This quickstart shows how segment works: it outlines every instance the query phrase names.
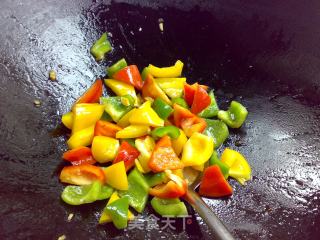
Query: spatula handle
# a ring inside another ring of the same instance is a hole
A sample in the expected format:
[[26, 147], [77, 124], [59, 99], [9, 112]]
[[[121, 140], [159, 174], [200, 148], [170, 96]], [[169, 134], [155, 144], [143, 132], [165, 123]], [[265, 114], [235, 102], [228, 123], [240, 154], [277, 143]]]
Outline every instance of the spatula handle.
[[206, 223], [211, 229], [214, 234], [214, 239], [221, 240], [234, 240], [233, 236], [231, 234], [222, 222], [217, 216], [208, 206], [196, 192], [190, 189], [189, 188], [187, 195], [186, 200], [192, 205], [194, 209], [199, 215]]

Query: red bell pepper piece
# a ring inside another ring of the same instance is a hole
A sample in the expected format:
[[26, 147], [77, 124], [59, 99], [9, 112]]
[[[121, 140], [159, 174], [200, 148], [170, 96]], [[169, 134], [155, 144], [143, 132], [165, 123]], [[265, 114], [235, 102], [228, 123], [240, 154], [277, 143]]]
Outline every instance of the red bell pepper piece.
[[103, 185], [105, 182], [105, 175], [102, 169], [99, 167], [92, 165], [86, 164], [82, 164], [84, 165], [71, 166], [67, 166], [63, 168], [60, 174], [60, 181], [66, 183], [77, 185], [87, 185], [91, 184], [95, 181], [100, 181]]
[[198, 83], [192, 84], [194, 85], [190, 85], [186, 83], [184, 85], [184, 98], [188, 105], [191, 106], [192, 106], [193, 101], [195, 92], [198, 86]]
[[224, 177], [223, 173], [222, 173], [220, 168], [218, 165], [214, 165], [205, 169], [202, 179], [200, 184], [199, 193], [201, 196], [210, 197], [222, 197], [231, 195], [233, 192], [232, 188]]
[[76, 104], [81, 103], [98, 103], [100, 98], [102, 95], [103, 87], [103, 83], [101, 79], [97, 79], [85, 93], [77, 99]]
[[199, 85], [198, 85], [196, 90], [194, 94], [194, 96], [191, 108], [191, 112], [195, 114], [197, 114], [201, 112], [203, 110], [210, 105], [211, 101], [211, 99], [206, 90], [205, 90]]
[[120, 148], [116, 157], [113, 161], [113, 164], [118, 163], [116, 162], [124, 161], [125, 166], [126, 170], [127, 171], [135, 165], [135, 159], [137, 159], [140, 154], [140, 153], [135, 147], [131, 146], [128, 142], [124, 141], [123, 141], [120, 146]]
[[93, 157], [92, 154], [91, 149], [87, 147], [79, 147], [68, 151], [63, 154], [63, 159], [70, 162], [73, 165], [92, 164], [95, 164], [96, 162]]
[[96, 123], [94, 131], [94, 136], [104, 136], [111, 137], [115, 138], [118, 131], [122, 130], [122, 128], [115, 124], [108, 122], [109, 121], [98, 120]]
[[154, 172], [161, 172], [165, 170], [173, 170], [183, 168], [183, 164], [177, 156], [173, 148], [172, 149], [172, 145], [170, 137], [166, 135], [166, 136], [162, 137], [156, 144], [148, 164], [150, 169]]
[[156, 197], [163, 198], [177, 198], [185, 195], [187, 190], [187, 185], [185, 181], [184, 180], [182, 185], [175, 182], [172, 180], [165, 184], [161, 184], [149, 189], [149, 194]]
[[141, 90], [143, 85], [143, 82], [139, 71], [136, 65], [130, 65], [122, 69], [115, 73], [112, 77], [115, 79], [126, 83], [132, 85], [139, 90]]

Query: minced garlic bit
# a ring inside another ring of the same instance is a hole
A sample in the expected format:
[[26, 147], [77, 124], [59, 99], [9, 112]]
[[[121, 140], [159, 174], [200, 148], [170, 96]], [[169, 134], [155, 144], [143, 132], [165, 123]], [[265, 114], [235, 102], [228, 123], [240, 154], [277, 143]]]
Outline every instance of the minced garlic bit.
[[50, 70], [49, 73], [49, 78], [51, 81], [55, 81], [56, 79], [56, 72], [54, 70]]
[[163, 18], [160, 18], [158, 19], [160, 31], [163, 32], [164, 30], [164, 22]]
[[68, 223], [69, 222], [73, 219], [74, 215], [75, 214], [71, 213], [68, 215], [67, 221], [68, 219]]
[[38, 107], [41, 105], [41, 101], [37, 99], [34, 100], [34, 104], [37, 108]]
[[65, 240], [66, 239], [66, 235], [63, 235], [59, 236], [57, 240]]

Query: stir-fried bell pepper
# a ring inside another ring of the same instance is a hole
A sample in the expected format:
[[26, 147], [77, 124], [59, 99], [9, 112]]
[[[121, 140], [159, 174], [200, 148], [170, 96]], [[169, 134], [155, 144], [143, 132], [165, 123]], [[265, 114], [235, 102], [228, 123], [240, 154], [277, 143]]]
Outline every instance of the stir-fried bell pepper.
[[172, 147], [172, 144], [169, 136], [164, 136], [157, 142], [155, 147], [148, 164], [149, 168], [154, 172], [159, 172], [170, 169], [171, 170], [183, 168], [183, 165], [178, 157]]
[[140, 153], [136, 148], [130, 145], [127, 141], [123, 141], [120, 146], [120, 148], [116, 157], [113, 161], [113, 164], [122, 161], [124, 162], [126, 171], [127, 171], [134, 166], [135, 162], [135, 158], [136, 159], [139, 157]]
[[221, 146], [223, 142], [227, 139], [229, 135], [229, 131], [227, 125], [223, 122], [219, 120], [216, 120], [206, 119], [207, 126], [203, 133], [204, 134], [213, 138], [215, 148], [217, 148]]
[[117, 72], [126, 67], [127, 67], [127, 63], [125, 59], [123, 58], [122, 58], [111, 66], [106, 69], [107, 74], [110, 78]]
[[115, 138], [118, 131], [122, 130], [122, 128], [118, 126], [117, 125], [107, 121], [100, 120], [96, 122], [94, 134], [96, 136], [103, 136]]
[[198, 116], [205, 118], [211, 118], [217, 116], [219, 109], [219, 108], [216, 101], [213, 90], [212, 89], [209, 93], [209, 96], [211, 100], [210, 105], [199, 113]]
[[211, 101], [211, 100], [206, 90], [204, 89], [199, 85], [197, 85], [197, 88], [194, 94], [193, 100], [191, 108], [191, 112], [195, 114], [197, 114], [201, 112], [201, 111], [205, 109], [210, 105]]
[[68, 151], [63, 154], [63, 159], [70, 162], [73, 165], [89, 164], [93, 164], [96, 163], [96, 162], [92, 155], [91, 149], [87, 147], [79, 147], [75, 149], [73, 149]]
[[97, 121], [101, 118], [102, 115], [104, 110], [104, 106], [99, 104], [89, 104], [83, 103], [81, 104], [76, 104], [73, 109], [73, 119], [72, 134], [73, 134], [79, 131], [95, 125]]
[[113, 121], [110, 115], [105, 111], [104, 111], [100, 119], [101, 120], [111, 122], [109, 121]]
[[79, 186], [74, 186], [70, 185], [64, 188], [61, 197], [63, 201], [71, 205], [79, 205], [94, 202], [94, 201], [106, 199], [110, 197], [113, 191], [113, 190], [110, 186], [106, 185], [102, 185], [100, 181], [96, 181], [89, 185]]
[[130, 65], [126, 67], [125, 67], [117, 72], [112, 76], [112, 78], [123, 82], [131, 85], [135, 87], [136, 89], [141, 90], [143, 85], [143, 82], [139, 71], [136, 65]]
[[95, 136], [92, 142], [92, 153], [95, 160], [100, 163], [103, 163], [111, 161], [115, 158], [119, 149], [119, 140], [113, 138], [102, 136]]
[[156, 98], [153, 103], [152, 106], [152, 107], [156, 113], [157, 113], [159, 117], [165, 120], [173, 113], [173, 111], [172, 107], [160, 98]]
[[195, 93], [197, 90], [199, 85], [202, 89], [203, 89], [207, 91], [208, 87], [204, 85], [200, 85], [197, 83], [193, 83], [195, 84], [190, 85], [186, 83], [184, 85], [184, 98], [188, 105], [191, 106], [193, 102]]
[[208, 161], [213, 152], [214, 146], [214, 142], [212, 138], [202, 134], [198, 133], [194, 133], [188, 140], [184, 146], [183, 149], [182, 156], [181, 160], [185, 167], [186, 166], [193, 166], [200, 165]]
[[171, 99], [172, 103], [173, 104], [177, 104], [184, 108], [189, 109], [189, 107], [187, 103], [183, 98], [179, 97], [177, 98], [173, 98]]
[[158, 85], [155, 81], [151, 74], [150, 74], [146, 76], [142, 90], [142, 94], [143, 98], [150, 97], [154, 99], [159, 98], [161, 99], [168, 104], [172, 104], [170, 100], [165, 93]]
[[177, 98], [182, 96], [184, 87], [184, 83], [186, 82], [186, 78], [156, 78], [155, 80], [156, 82], [163, 91], [171, 98]]
[[128, 176], [128, 180], [129, 186], [127, 191], [119, 191], [119, 195], [122, 197], [127, 197], [129, 200], [129, 205], [134, 208], [137, 212], [141, 213], [144, 209], [146, 205], [148, 198], [149, 185], [148, 184], [145, 178], [137, 169], [133, 169]]
[[139, 161], [142, 167], [144, 172], [148, 172], [151, 170], [148, 165], [150, 159], [155, 146], [155, 142], [153, 138], [149, 136], [147, 136], [144, 138], [135, 140], [135, 145], [138, 150], [139, 150], [140, 154], [140, 155], [138, 158]]
[[145, 81], [145, 80], [148, 74], [149, 76], [150, 73], [148, 67], [147, 67], [143, 68], [143, 69], [141, 73], [142, 80]]
[[163, 127], [159, 127], [154, 129], [151, 133], [152, 137], [155, 138], [160, 138], [167, 135], [168, 136], [169, 136], [173, 139], [177, 139], [180, 135], [180, 129], [174, 126], [165, 126]]
[[164, 124], [164, 120], [160, 118], [157, 114], [151, 107], [151, 102], [149, 101], [147, 101], [142, 105], [130, 116], [129, 121], [132, 125], [141, 125], [157, 127], [165, 125]]
[[[107, 223], [112, 221], [111, 217], [105, 210], [107, 209], [104, 209], [101, 215], [99, 220], [99, 224], [102, 224]], [[107, 206], [111, 204], [113, 202], [119, 199], [120, 199], [117, 192], [115, 191], [114, 191], [111, 196], [107, 204]], [[128, 214], [127, 212], [128, 218], [128, 220], [133, 220], [134, 218], [134, 216], [132, 212], [128, 209]]]
[[176, 139], [172, 139], [172, 146], [174, 150], [177, 155], [178, 157], [182, 151], [183, 147], [187, 141], [188, 140], [184, 132], [180, 129], [179, 128], [180, 133], [179, 137]]
[[204, 169], [204, 164], [199, 164], [201, 165], [196, 165], [192, 166], [192, 168], [198, 171], [202, 172]]
[[71, 166], [67, 166], [63, 168], [60, 174], [60, 181], [66, 183], [77, 185], [87, 185], [91, 184], [95, 181], [100, 181], [103, 185], [105, 181], [105, 175], [101, 168], [99, 167], [87, 164], [82, 164], [84, 165]]
[[104, 33], [93, 45], [90, 50], [91, 54], [95, 57], [96, 61], [100, 61], [100, 60], [104, 59], [105, 54], [112, 50], [112, 47], [107, 37], [107, 33]]
[[118, 189], [119, 190], [128, 190], [128, 180], [126, 172], [125, 165], [123, 161], [120, 161], [120, 162], [113, 164], [112, 165], [108, 167], [103, 169], [104, 175], [105, 173], [106, 181], [107, 183], [114, 188]]
[[184, 108], [177, 104], [173, 104], [174, 110], [174, 115], [173, 113], [174, 118], [174, 122], [177, 127], [182, 127], [182, 128], [187, 136], [190, 137], [193, 133], [197, 132], [202, 133], [206, 127], [206, 123], [203, 119], [198, 117], [192, 113], [187, 109]]
[[218, 118], [225, 122], [229, 127], [234, 128], [240, 128], [246, 119], [248, 112], [246, 108], [243, 105], [236, 101], [232, 101], [227, 111], [222, 111], [221, 109], [218, 113]]
[[94, 126], [92, 126], [87, 128], [86, 128], [76, 132], [77, 133], [72, 134], [72, 135], [67, 142], [69, 149], [73, 149], [77, 148], [81, 146], [87, 146], [91, 145], [94, 135]]
[[156, 197], [155, 197], [151, 200], [151, 204], [153, 208], [158, 214], [162, 216], [179, 217], [184, 217], [188, 215], [187, 209], [184, 203], [177, 198], [167, 199], [163, 199]]
[[168, 183], [158, 185], [150, 189], [149, 190], [149, 194], [156, 197], [163, 198], [177, 198], [185, 195], [185, 194], [187, 190], [187, 184], [185, 180], [183, 180], [178, 176], [171, 173], [167, 174], [167, 176], [171, 179]]
[[123, 229], [127, 227], [128, 222], [128, 218], [129, 202], [128, 198], [124, 197], [125, 198], [121, 198], [113, 202], [106, 206], [105, 210], [111, 217], [113, 223], [117, 229]]
[[133, 86], [124, 82], [112, 79], [105, 79], [104, 81], [107, 86], [118, 96], [124, 96], [129, 95], [133, 97], [136, 105], [137, 103], [137, 98], [135, 90]]
[[154, 186], [168, 182], [168, 178], [166, 173], [164, 172], [158, 172], [160, 173], [150, 174], [150, 173], [146, 175], [145, 176], [147, 182], [150, 187], [154, 187]]
[[139, 125], [131, 125], [117, 132], [116, 137], [117, 138], [136, 138], [144, 136], [150, 133], [150, 128], [149, 126]]
[[137, 109], [135, 108], [134, 108], [131, 110], [120, 118], [121, 119], [117, 122], [117, 126], [118, 125], [123, 128], [129, 126], [130, 124], [129, 120], [131, 116], [132, 116]]
[[152, 76], [156, 77], [165, 78], [175, 78], [181, 76], [182, 71], [184, 63], [179, 60], [172, 66], [168, 67], [164, 67], [160, 68], [155, 66], [151, 64], [150, 63], [148, 67], [148, 71]]
[[73, 113], [71, 112], [69, 112], [62, 115], [62, 122], [64, 125], [65, 126], [69, 129], [72, 129], [73, 121]]
[[125, 96], [108, 97], [104, 97], [100, 98], [102, 103], [105, 107], [105, 111], [110, 115], [113, 120], [113, 121], [118, 122], [121, 117], [123, 116], [133, 108], [134, 103], [134, 99], [132, 96], [128, 95], [123, 95]]
[[229, 174], [229, 166], [223, 162], [219, 159], [218, 154], [215, 150], [209, 160], [209, 164], [210, 166], [214, 165], [218, 165], [219, 166], [221, 171], [226, 179], [228, 178]]
[[97, 79], [85, 93], [76, 100], [75, 104], [84, 103], [98, 103], [100, 98], [102, 95], [103, 87], [103, 83], [101, 79]]
[[202, 179], [200, 184], [199, 193], [201, 196], [210, 197], [222, 197], [231, 195], [233, 191], [231, 186], [229, 184], [225, 178], [218, 165], [214, 165], [205, 169]]
[[228, 148], [226, 148], [222, 154], [221, 157], [221, 162], [225, 163], [230, 168], [229, 171], [229, 176], [236, 179], [240, 184], [244, 185], [246, 181], [250, 180], [251, 178], [251, 168], [247, 161], [246, 160], [243, 155], [236, 151]]

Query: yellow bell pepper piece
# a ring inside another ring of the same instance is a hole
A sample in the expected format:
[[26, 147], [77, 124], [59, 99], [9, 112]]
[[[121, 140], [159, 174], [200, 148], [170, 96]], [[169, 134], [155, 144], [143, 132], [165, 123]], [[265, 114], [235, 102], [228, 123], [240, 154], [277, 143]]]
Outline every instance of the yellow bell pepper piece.
[[183, 179], [184, 179], [183, 170], [184, 169], [175, 169], [177, 170], [172, 170], [172, 172], [173, 174], [178, 176]]
[[113, 164], [110, 166], [104, 169], [103, 170], [105, 174], [106, 178], [106, 183], [115, 188], [119, 190], [128, 190], [128, 182], [124, 161], [120, 161], [120, 162]]
[[[104, 211], [103, 211], [101, 215], [99, 220], [99, 224], [102, 224], [112, 222], [112, 220], [111, 216]], [[113, 202], [119, 199], [118, 193], [115, 190], [111, 196], [107, 204], [108, 205], [109, 205]], [[134, 215], [129, 209], [128, 211], [128, 220], [132, 220], [134, 219]]]
[[226, 165], [230, 167], [229, 172], [229, 176], [232, 177], [237, 180], [240, 184], [244, 185], [246, 181], [247, 181], [251, 179], [251, 168], [250, 166], [243, 155], [236, 151], [228, 148], [226, 148], [223, 152], [221, 156], [221, 162], [225, 163]]
[[69, 112], [62, 115], [62, 122], [68, 129], [72, 129], [73, 123], [73, 113], [71, 112]]
[[151, 126], [155, 127], [164, 126], [164, 120], [160, 118], [157, 114], [151, 107], [151, 102], [149, 101], [147, 101], [142, 105], [130, 116], [129, 121], [131, 124], [136, 125], [142, 125]]
[[151, 170], [148, 165], [148, 163], [150, 159], [155, 146], [155, 142], [153, 138], [149, 136], [145, 137], [147, 138], [141, 139], [136, 139], [135, 141], [135, 145], [136, 147], [140, 153], [138, 159], [145, 173], [146, 172], [150, 172]]
[[208, 161], [213, 152], [214, 148], [214, 142], [213, 138], [197, 132], [193, 133], [186, 143], [183, 148], [182, 156], [181, 160], [185, 167], [186, 166], [193, 166], [200, 165]]
[[121, 118], [120, 119], [117, 124], [119, 126], [123, 128], [124, 128], [130, 125], [129, 118], [130, 120], [130, 118], [134, 113], [137, 109], [135, 108], [133, 109], [127, 113]]
[[144, 173], [142, 174], [147, 173], [143, 168], [138, 159], [135, 159], [135, 165], [139, 172]]
[[184, 88], [184, 85], [186, 81], [186, 78], [156, 78], [155, 80], [156, 82], [163, 91], [171, 98], [177, 98], [182, 96]]
[[182, 70], [184, 65], [182, 61], [178, 60], [175, 64], [174, 66], [166, 67], [159, 68], [151, 64], [149, 64], [148, 69], [148, 73], [155, 77], [160, 77], [164, 78], [173, 77], [177, 77], [181, 76]]
[[91, 151], [92, 149], [92, 154], [95, 160], [101, 163], [112, 161], [116, 156], [120, 147], [119, 140], [110, 137], [102, 136], [95, 136], [93, 139], [92, 144]]
[[187, 138], [183, 130], [179, 129], [180, 133], [179, 137], [176, 139], [171, 139], [172, 145], [172, 146], [174, 150], [178, 157], [182, 151], [184, 146], [188, 139]]
[[72, 134], [76, 133], [76, 132], [94, 125], [101, 117], [104, 111], [104, 105], [97, 104], [93, 104], [83, 103], [81, 104], [76, 104], [73, 108], [73, 119]]
[[201, 173], [204, 169], [204, 164], [202, 164], [198, 165], [192, 166], [192, 168], [198, 171], [201, 171]]
[[149, 126], [137, 125], [131, 125], [121, 130], [116, 133], [116, 138], [135, 138], [139, 137], [144, 136], [150, 133], [150, 128]]
[[125, 83], [124, 82], [112, 79], [105, 79], [104, 81], [107, 86], [118, 96], [120, 96], [129, 95], [133, 97], [135, 101], [135, 102], [136, 107], [138, 103], [137, 100], [137, 96], [135, 90], [133, 86]]
[[78, 131], [72, 135], [71, 136], [67, 142], [69, 149], [74, 149], [81, 146], [87, 146], [91, 145], [94, 135], [94, 126], [92, 126], [85, 129]]

